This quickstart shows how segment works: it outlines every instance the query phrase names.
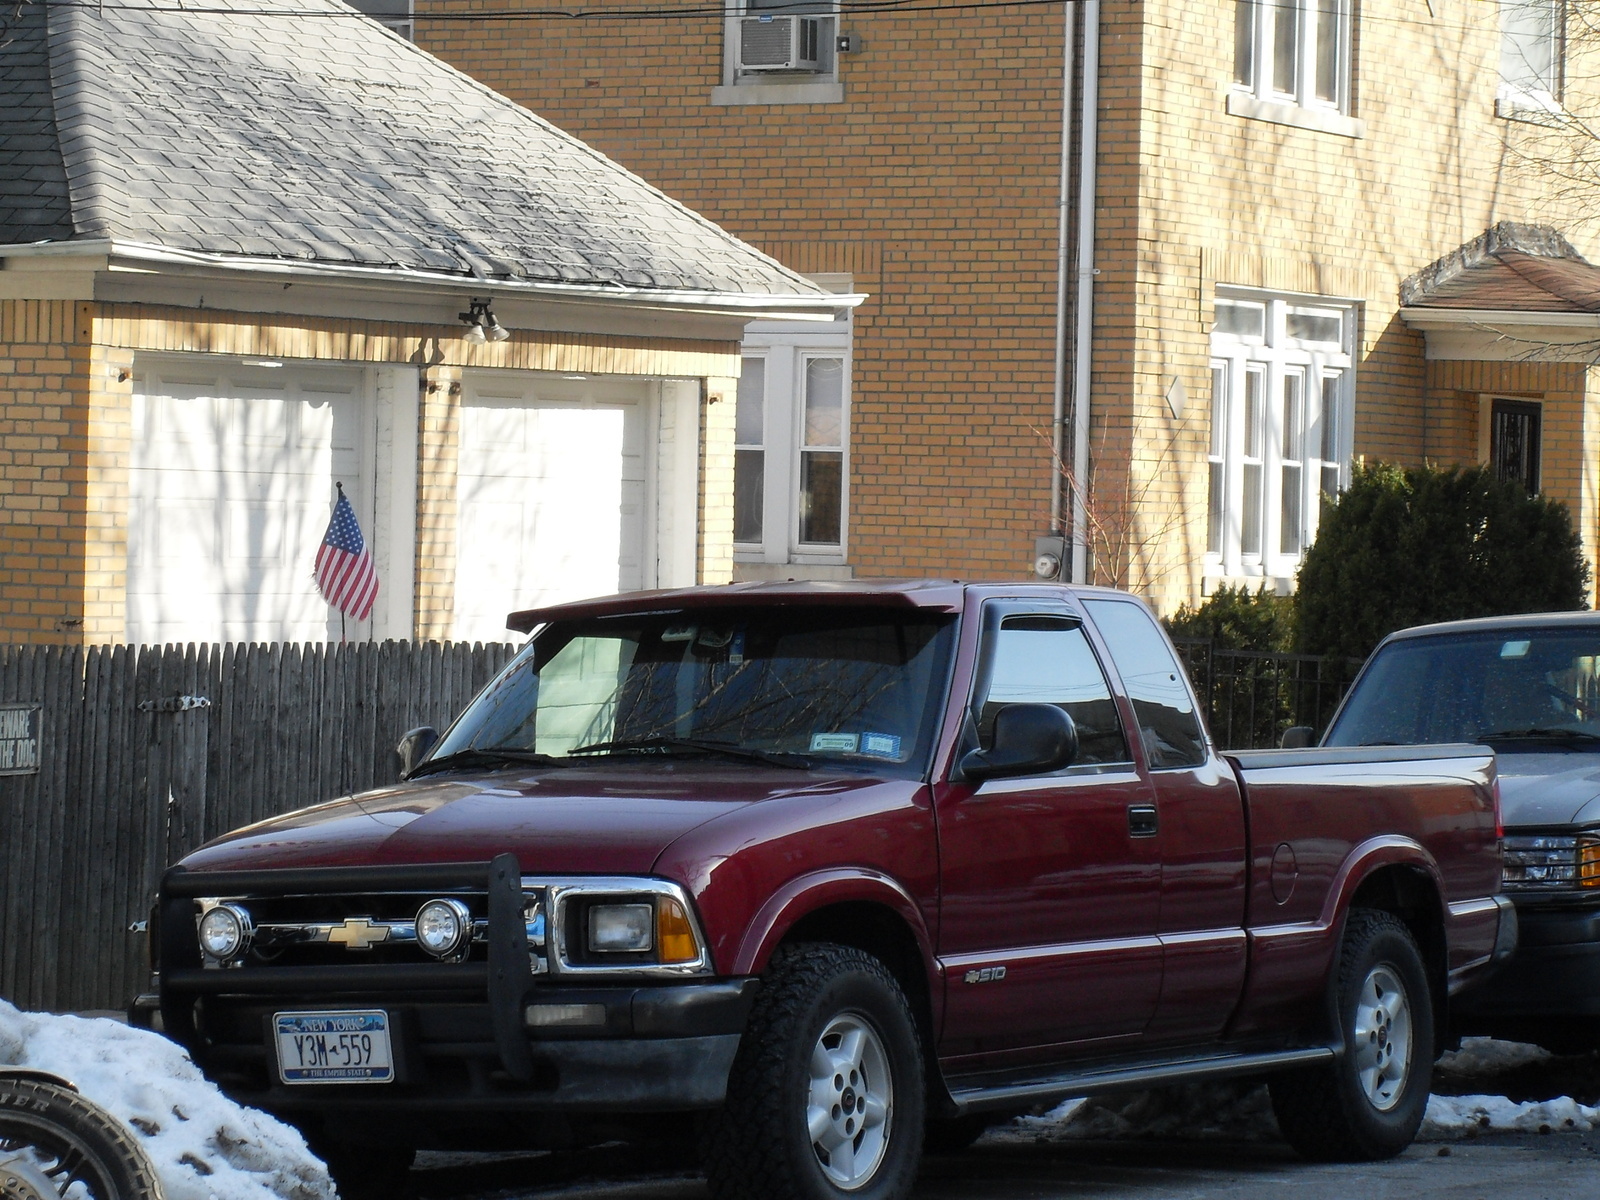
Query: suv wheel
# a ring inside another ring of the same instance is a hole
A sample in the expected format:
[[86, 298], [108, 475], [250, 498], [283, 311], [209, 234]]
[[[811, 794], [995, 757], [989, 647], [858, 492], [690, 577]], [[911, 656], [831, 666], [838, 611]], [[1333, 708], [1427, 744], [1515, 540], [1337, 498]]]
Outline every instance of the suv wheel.
[[1378, 910], [1355, 910], [1349, 917], [1333, 999], [1346, 1051], [1333, 1065], [1285, 1073], [1268, 1081], [1274, 1108], [1283, 1135], [1304, 1157], [1326, 1161], [1370, 1161], [1394, 1156], [1411, 1144], [1422, 1121], [1430, 1089], [1434, 1046], [1433, 1006], [1425, 967], [1413, 935], [1397, 917]]
[[826, 944], [803, 944], [779, 949], [767, 971], [729, 1079], [726, 1103], [706, 1131], [706, 1167], [712, 1193], [721, 1200], [842, 1200], [899, 1200], [908, 1193], [920, 1158], [924, 1109], [924, 1069], [917, 1030], [903, 991], [882, 962], [858, 949]]

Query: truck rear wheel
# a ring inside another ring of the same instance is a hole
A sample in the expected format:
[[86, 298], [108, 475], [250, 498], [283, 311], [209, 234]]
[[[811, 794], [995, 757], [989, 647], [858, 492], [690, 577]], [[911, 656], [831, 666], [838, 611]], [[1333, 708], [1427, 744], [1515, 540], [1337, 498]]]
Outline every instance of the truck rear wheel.
[[909, 1192], [921, 1154], [924, 1112], [924, 1071], [918, 1035], [908, 1002], [894, 977], [879, 960], [855, 948], [825, 944], [803, 944], [779, 949], [765, 975], [730, 1075], [725, 1105], [708, 1124], [705, 1153], [708, 1182], [717, 1200], [898, 1200]]
[[1268, 1083], [1281, 1132], [1302, 1156], [1320, 1161], [1369, 1161], [1392, 1157], [1412, 1143], [1421, 1124], [1430, 1090], [1434, 1041], [1433, 1009], [1426, 969], [1414, 938], [1402, 921], [1385, 911], [1355, 910], [1348, 919], [1333, 999], [1346, 1051], [1333, 1065], [1281, 1074]]

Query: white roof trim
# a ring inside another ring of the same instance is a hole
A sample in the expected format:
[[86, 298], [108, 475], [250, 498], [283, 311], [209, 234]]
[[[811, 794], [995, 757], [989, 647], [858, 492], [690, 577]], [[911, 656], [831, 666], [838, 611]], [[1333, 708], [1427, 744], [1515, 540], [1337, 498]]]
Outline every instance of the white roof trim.
[[1512, 328], [1555, 328], [1600, 329], [1600, 313], [1546, 312], [1515, 310], [1488, 310], [1420, 306], [1401, 308], [1401, 318], [1411, 327], [1422, 329], [1467, 327], [1489, 329]]
[[91, 257], [110, 260], [110, 270], [149, 270], [135, 264], [179, 268], [188, 267], [329, 284], [396, 286], [407, 289], [447, 290], [466, 294], [608, 304], [773, 319], [831, 321], [838, 308], [855, 308], [868, 297], [864, 294], [817, 293], [813, 295], [709, 292], [550, 283], [544, 281], [499, 279], [398, 268], [391, 268], [180, 250], [158, 245], [107, 238], [0, 246], [0, 258]]

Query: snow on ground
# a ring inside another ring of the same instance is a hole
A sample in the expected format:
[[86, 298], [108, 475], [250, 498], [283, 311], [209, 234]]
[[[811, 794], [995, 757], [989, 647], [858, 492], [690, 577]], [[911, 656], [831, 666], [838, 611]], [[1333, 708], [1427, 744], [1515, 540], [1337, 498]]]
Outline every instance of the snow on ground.
[[1040, 1115], [1023, 1116], [990, 1130], [985, 1136], [989, 1142], [1043, 1142], [1140, 1138], [1214, 1138], [1245, 1141], [1275, 1138], [1279, 1135], [1265, 1087], [1222, 1082], [1188, 1084], [1149, 1091], [1069, 1100]]
[[1600, 1124], [1600, 1108], [1588, 1107], [1568, 1097], [1538, 1102], [1514, 1102], [1502, 1096], [1483, 1095], [1453, 1096], [1432, 1095], [1429, 1102], [1419, 1141], [1444, 1141], [1490, 1133], [1525, 1132], [1537, 1133], [1588, 1132]]
[[[1161, 1138], [1261, 1140], [1279, 1137], [1266, 1087], [1227, 1083], [1190, 1084], [1144, 1092], [1069, 1100], [1041, 1114], [1018, 1117], [991, 1130], [984, 1136], [989, 1143]], [[1518, 1103], [1498, 1095], [1432, 1096], [1418, 1140], [1436, 1142], [1507, 1132], [1587, 1132], [1600, 1128], [1600, 1107], [1588, 1107], [1566, 1096], [1544, 1101]], [[1458, 1051], [1445, 1054], [1437, 1069], [1455, 1078], [1491, 1083], [1495, 1076], [1551, 1060], [1550, 1053], [1536, 1046], [1469, 1037]]]
[[168, 1200], [334, 1200], [336, 1193], [324, 1165], [311, 1154], [299, 1132], [261, 1112], [235, 1104], [204, 1078], [182, 1049], [162, 1036], [114, 1021], [24, 1012], [0, 999], [0, 1064], [36, 1067], [70, 1079], [84, 1095], [135, 1129], [162, 1179]]
[[1439, 1061], [1435, 1070], [1457, 1076], [1472, 1077], [1499, 1075], [1530, 1065], [1547, 1062], [1556, 1056], [1538, 1046], [1517, 1042], [1502, 1041], [1484, 1037], [1463, 1038], [1460, 1050], [1445, 1053]]

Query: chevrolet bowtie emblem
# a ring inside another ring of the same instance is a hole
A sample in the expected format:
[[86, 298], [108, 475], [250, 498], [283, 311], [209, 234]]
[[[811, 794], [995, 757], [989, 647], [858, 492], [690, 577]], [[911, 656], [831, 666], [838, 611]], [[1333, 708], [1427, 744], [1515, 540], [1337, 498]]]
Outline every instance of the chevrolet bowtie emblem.
[[349, 918], [328, 931], [328, 942], [344, 944], [349, 950], [368, 950], [374, 945], [386, 941], [390, 935], [390, 928], [386, 925], [375, 925], [367, 918]]

